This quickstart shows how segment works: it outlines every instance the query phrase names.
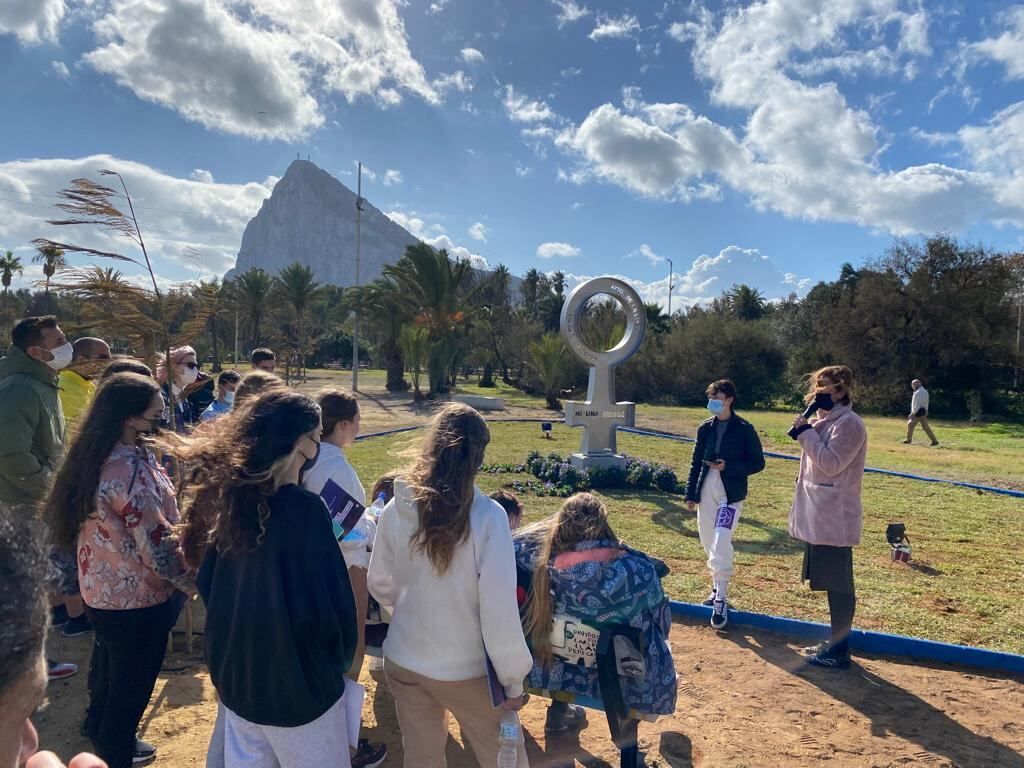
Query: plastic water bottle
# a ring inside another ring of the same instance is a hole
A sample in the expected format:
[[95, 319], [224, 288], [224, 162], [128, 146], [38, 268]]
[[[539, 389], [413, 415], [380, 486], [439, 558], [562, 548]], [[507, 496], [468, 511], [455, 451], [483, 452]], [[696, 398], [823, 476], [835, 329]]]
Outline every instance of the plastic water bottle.
[[503, 715], [499, 728], [499, 749], [497, 757], [497, 768], [517, 768], [518, 762], [518, 750], [523, 741], [522, 729], [518, 713], [514, 711], [508, 711]]
[[368, 511], [375, 524], [379, 519], [386, 505], [386, 496], [382, 491], [373, 502]]

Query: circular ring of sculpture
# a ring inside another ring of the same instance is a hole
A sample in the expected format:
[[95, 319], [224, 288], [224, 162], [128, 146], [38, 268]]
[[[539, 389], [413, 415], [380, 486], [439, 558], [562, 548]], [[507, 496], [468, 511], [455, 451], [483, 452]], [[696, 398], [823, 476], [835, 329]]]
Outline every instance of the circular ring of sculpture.
[[[560, 327], [563, 338], [572, 351], [582, 360], [592, 366], [602, 362], [610, 366], [616, 366], [627, 360], [639, 350], [644, 338], [646, 327], [646, 311], [641, 297], [628, 283], [613, 277], [597, 277], [580, 284], [571, 291], [563, 306]], [[622, 304], [626, 317], [626, 330], [623, 337], [616, 346], [609, 350], [596, 350], [584, 341], [580, 331], [580, 324], [587, 301], [600, 294], [610, 295]]]

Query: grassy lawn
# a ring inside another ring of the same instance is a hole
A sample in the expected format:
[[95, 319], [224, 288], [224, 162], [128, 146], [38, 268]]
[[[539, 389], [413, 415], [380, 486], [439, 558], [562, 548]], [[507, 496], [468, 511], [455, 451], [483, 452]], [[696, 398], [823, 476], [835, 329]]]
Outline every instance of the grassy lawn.
[[[863, 544], [855, 551], [859, 627], [1024, 654], [1024, 555], [1024, 505], [1019, 499], [869, 474], [864, 481], [865, 520]], [[751, 490], [735, 538], [737, 568], [730, 594], [738, 608], [819, 621], [828, 619], [824, 595], [809, 592], [799, 581], [802, 546], [788, 537], [787, 518], [797, 466], [792, 462], [771, 459], [765, 472], [751, 479]], [[709, 579], [697, 535], [695, 515], [686, 512], [681, 497], [648, 491], [640, 493], [623, 491], [604, 494], [616, 531], [626, 542], [665, 560], [673, 570], [665, 585], [672, 598], [696, 602], [705, 597]], [[1021, 478], [1022, 434], [938, 423], [935, 431], [951, 448], [938, 451], [915, 448], [892, 453], [891, 461], [901, 468], [933, 472], [946, 468], [959, 477], [966, 466], [978, 476]], [[486, 461], [494, 463], [520, 462], [530, 450], [567, 454], [578, 447], [578, 432], [556, 425], [553, 440], [543, 440], [539, 427], [531, 424], [491, 424], [492, 438]], [[349, 452], [363, 482], [369, 486], [379, 475], [402, 465], [396, 451], [416, 440], [418, 433], [362, 441]], [[622, 435], [620, 450], [672, 465], [681, 475], [689, 461], [691, 446], [660, 439]], [[887, 523], [905, 522], [914, 548], [914, 566], [892, 563], [884, 534]], [[874, 446], [871, 462], [880, 465], [899, 432], [896, 419], [868, 419]], [[689, 432], [701, 416], [697, 409], [642, 407], [652, 419], [680, 424], [674, 431]], [[758, 413], [750, 416], [770, 438], [785, 431], [787, 413]], [[527, 518], [532, 521], [557, 511], [561, 499], [526, 497]], [[487, 493], [523, 475], [480, 475], [479, 484]], [[962, 463], [965, 457], [985, 456], [977, 465]], [[922, 454], [919, 465], [911, 463], [912, 450]], [[974, 450], [952, 450], [958, 442]]]

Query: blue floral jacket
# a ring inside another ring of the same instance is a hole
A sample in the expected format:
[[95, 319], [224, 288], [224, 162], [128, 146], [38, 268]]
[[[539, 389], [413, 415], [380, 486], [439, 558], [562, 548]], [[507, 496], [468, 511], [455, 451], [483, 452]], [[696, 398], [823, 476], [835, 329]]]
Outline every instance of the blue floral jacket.
[[[577, 544], [575, 551], [608, 548], [622, 549], [625, 554], [609, 562], [583, 562], [562, 570], [549, 566], [553, 599], [552, 611], [554, 615], [566, 615], [598, 628], [612, 624], [626, 624], [641, 629], [647, 673], [644, 679], [622, 679], [623, 698], [627, 707], [644, 714], [665, 715], [674, 713], [677, 694], [676, 675], [668, 640], [671, 624], [671, 610], [659, 580], [669, 573], [665, 564], [617, 541], [597, 540]], [[563, 692], [601, 699], [597, 667], [577, 666], [555, 658], [547, 668], [535, 663], [529, 677], [529, 687], [555, 692]], [[537, 542], [528, 538], [515, 538], [517, 565], [521, 571], [533, 572], [537, 551]]]

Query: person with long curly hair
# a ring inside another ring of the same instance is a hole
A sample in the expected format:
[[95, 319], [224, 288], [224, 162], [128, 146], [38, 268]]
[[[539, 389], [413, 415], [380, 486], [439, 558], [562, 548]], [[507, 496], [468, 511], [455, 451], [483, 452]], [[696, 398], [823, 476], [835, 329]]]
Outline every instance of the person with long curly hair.
[[[488, 658], [508, 699], [501, 708], [517, 711], [524, 703], [523, 682], [533, 663], [522, 632], [516, 600], [516, 571], [511, 533], [505, 511], [474, 485], [490, 436], [481, 414], [463, 404], [451, 404], [441, 410], [431, 423], [411, 467], [394, 482], [394, 497], [381, 514], [368, 575], [369, 592], [383, 605], [393, 607], [393, 616], [384, 646], [384, 668], [394, 699], [403, 740], [405, 768], [443, 768], [449, 712], [455, 715], [481, 766], [493, 766], [497, 762], [499, 725], [504, 711], [493, 708], [487, 677]], [[519, 768], [528, 766], [526, 752], [519, 749]]]
[[83, 418], [43, 508], [54, 544], [77, 553], [79, 581], [86, 611], [96, 635], [89, 673], [90, 700], [83, 731], [92, 741], [97, 753], [113, 768], [125, 768], [155, 754], [155, 748], [136, 738], [136, 730], [147, 706], [165, 654], [167, 637], [186, 594], [195, 588], [172, 526], [179, 522], [174, 486], [145, 442], [148, 435], [158, 430], [164, 405], [159, 385], [152, 379], [127, 372], [110, 377], [99, 388]]
[[190, 560], [201, 562], [196, 583], [207, 610], [203, 652], [220, 701], [217, 724], [207, 757], [210, 764], [227, 766], [273, 765], [288, 768], [328, 765], [350, 768], [350, 756], [343, 696], [358, 637], [353, 595], [346, 567], [321, 498], [299, 486], [300, 473], [312, 467], [321, 434], [321, 410], [314, 400], [299, 393], [276, 390], [267, 392], [214, 429], [186, 440], [181, 455], [195, 471], [196, 495], [187, 512], [183, 537]]

